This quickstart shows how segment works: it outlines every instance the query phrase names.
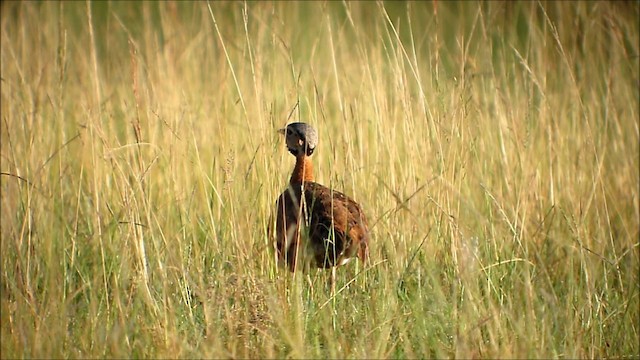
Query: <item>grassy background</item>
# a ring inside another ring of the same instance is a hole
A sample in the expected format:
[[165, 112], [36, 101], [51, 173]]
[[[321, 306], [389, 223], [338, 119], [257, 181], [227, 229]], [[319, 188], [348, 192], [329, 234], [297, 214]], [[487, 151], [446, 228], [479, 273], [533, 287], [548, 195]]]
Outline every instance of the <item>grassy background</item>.
[[[639, 7], [638, 2], [401, 3], [219, 3], [141, 2], [54, 3], [2, 2], [1, 247], [1, 357], [323, 357], [376, 358], [401, 357], [640, 357], [639, 244]], [[316, 125], [321, 139], [314, 159], [318, 181], [349, 194], [363, 205], [370, 220], [372, 261], [367, 267], [352, 263], [338, 271], [338, 297], [329, 298], [328, 272], [310, 272], [312, 286], [301, 276], [277, 272], [266, 231], [276, 197], [283, 191], [294, 162], [275, 130], [296, 119]]]

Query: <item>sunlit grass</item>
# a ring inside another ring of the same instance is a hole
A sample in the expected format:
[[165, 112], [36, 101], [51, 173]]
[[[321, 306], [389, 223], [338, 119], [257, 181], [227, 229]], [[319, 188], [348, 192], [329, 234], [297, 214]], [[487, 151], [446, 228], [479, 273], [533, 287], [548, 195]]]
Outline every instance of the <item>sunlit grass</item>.
[[[3, 2], [2, 7], [1, 258], [1, 357], [229, 357], [240, 358], [597, 357], [640, 358], [639, 299], [639, 44], [638, 3], [594, 2], [567, 3], [333, 2], [218, 3], [148, 2], [53, 3]], [[311, 122], [320, 132], [320, 143], [314, 158], [317, 181], [351, 195], [366, 209], [372, 233], [370, 264], [352, 263], [338, 271], [338, 295], [331, 299], [326, 271], [292, 275], [276, 268], [267, 230], [277, 196], [283, 191], [294, 163], [275, 130], [293, 120]]]

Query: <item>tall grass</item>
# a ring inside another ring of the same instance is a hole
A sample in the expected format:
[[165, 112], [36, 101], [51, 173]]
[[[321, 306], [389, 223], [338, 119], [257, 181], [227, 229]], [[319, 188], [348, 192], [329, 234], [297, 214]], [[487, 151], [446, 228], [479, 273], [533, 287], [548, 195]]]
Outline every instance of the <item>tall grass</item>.
[[[640, 357], [639, 244], [639, 3], [579, 2], [457, 3], [435, 2], [406, 3], [330, 2], [323, 3], [43, 2], [2, 2], [1, 247], [1, 357], [261, 357], [330, 358], [499, 357]], [[365, 266], [352, 263], [338, 271], [338, 296], [330, 298], [327, 271], [293, 276], [275, 267], [267, 230], [276, 197], [283, 191], [294, 162], [275, 130], [295, 119], [312, 123], [321, 133], [315, 160], [317, 181], [353, 196], [365, 209], [370, 221], [372, 261]]]

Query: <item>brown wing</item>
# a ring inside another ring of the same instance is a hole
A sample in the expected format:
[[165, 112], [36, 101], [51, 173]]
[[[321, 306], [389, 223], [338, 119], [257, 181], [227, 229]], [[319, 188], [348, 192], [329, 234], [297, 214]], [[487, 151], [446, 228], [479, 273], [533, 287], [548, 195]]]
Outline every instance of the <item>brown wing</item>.
[[299, 201], [301, 192], [301, 186], [290, 187], [280, 195], [276, 204], [276, 229], [275, 248], [278, 260], [286, 264], [292, 272], [296, 269], [298, 253], [300, 242], [298, 221], [300, 209]]
[[[346, 260], [357, 256], [364, 262], [368, 257], [368, 230], [366, 218], [360, 206], [354, 201], [342, 193], [313, 182], [305, 183], [303, 206], [301, 211], [300, 203], [302, 188], [298, 186], [293, 186], [279, 197], [276, 206], [278, 212], [276, 224], [277, 228], [276, 249], [279, 259], [284, 260], [292, 271], [295, 269], [301, 252], [311, 255], [313, 265], [322, 268], [342, 265]], [[305, 219], [303, 226], [298, 226], [298, 218]], [[299, 246], [306, 240], [305, 246]]]

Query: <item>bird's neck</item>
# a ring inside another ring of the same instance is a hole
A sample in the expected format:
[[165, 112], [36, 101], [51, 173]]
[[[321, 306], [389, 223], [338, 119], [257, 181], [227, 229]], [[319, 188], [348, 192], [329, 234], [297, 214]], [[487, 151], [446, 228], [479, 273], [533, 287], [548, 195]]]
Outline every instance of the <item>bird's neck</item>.
[[293, 184], [307, 182], [313, 182], [314, 178], [313, 173], [313, 166], [310, 157], [305, 155], [301, 155], [296, 157], [296, 163], [292, 174], [290, 180], [290, 184]]

